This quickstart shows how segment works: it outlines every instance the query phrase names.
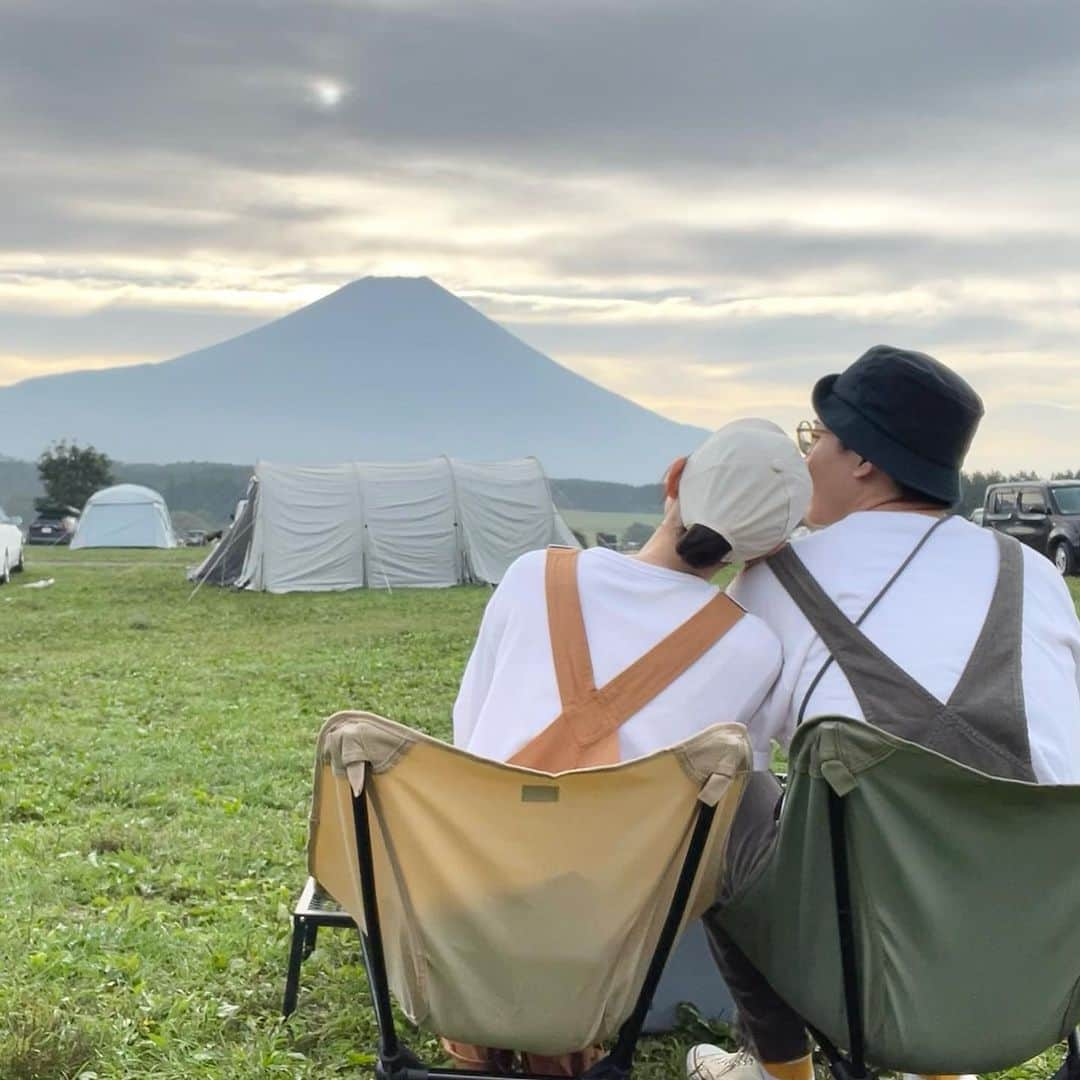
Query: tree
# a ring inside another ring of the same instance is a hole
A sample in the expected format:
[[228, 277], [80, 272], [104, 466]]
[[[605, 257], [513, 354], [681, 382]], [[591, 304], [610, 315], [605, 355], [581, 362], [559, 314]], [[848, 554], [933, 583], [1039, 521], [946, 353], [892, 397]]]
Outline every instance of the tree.
[[39, 511], [47, 508], [70, 506], [80, 510], [94, 492], [113, 483], [112, 462], [108, 456], [91, 446], [82, 447], [62, 439], [45, 450], [38, 459], [37, 467], [46, 495], [35, 500], [35, 506]]

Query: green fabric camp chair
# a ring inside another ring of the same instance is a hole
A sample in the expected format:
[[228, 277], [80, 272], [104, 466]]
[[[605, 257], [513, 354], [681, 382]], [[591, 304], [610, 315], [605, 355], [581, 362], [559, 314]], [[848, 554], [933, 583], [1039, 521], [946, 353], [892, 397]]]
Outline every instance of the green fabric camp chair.
[[869, 1068], [926, 1073], [988, 1072], [1014, 1066], [1068, 1037], [1070, 1051], [1058, 1076], [1080, 1077], [1080, 1053], [1075, 1032], [1080, 1005], [1080, 787], [1042, 786], [987, 776], [914, 744], [854, 720], [823, 718], [802, 725], [791, 744], [789, 781], [774, 848], [720, 916], [720, 924], [814, 1033], [838, 1079], [869, 1075]]

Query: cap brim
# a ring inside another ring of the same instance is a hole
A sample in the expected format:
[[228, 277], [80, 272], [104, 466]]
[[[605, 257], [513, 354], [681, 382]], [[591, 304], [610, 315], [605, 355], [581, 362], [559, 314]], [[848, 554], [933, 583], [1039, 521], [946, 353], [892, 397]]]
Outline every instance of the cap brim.
[[834, 374], [822, 377], [815, 385], [812, 394], [812, 404], [817, 415], [823, 423], [846, 447], [857, 452], [900, 484], [940, 501], [951, 504], [960, 499], [960, 470], [930, 461], [916, 454], [901, 444], [834, 392], [834, 386], [839, 376]]

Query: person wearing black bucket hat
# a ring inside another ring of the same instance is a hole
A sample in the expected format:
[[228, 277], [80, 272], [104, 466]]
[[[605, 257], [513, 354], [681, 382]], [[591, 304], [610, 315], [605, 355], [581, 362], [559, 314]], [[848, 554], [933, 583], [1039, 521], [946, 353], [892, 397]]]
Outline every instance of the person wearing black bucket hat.
[[[979, 395], [958, 374], [927, 354], [878, 344], [841, 372], [820, 378], [811, 392], [816, 417], [796, 429], [814, 487], [806, 519], [816, 530], [744, 570], [730, 588], [731, 597], [770, 626], [783, 645], [784, 667], [767, 700], [747, 724], [756, 747], [766, 737], [786, 746], [799, 722], [821, 715], [859, 718], [989, 774], [1041, 783], [1080, 784], [1080, 625], [1068, 590], [1051, 563], [1033, 549], [947, 512], [959, 500], [961, 468], [984, 411]], [[778, 789], [766, 756], [754, 754], [756, 771], [744, 793], [728, 843], [724, 892], [706, 920], [715, 957], [737, 1002], [751, 1054], [732, 1055], [712, 1046], [693, 1047], [686, 1062], [691, 1080], [812, 1080], [810, 1045], [802, 1022], [771, 988], [770, 971], [757, 971], [723, 931], [723, 901], [737, 894], [775, 838]]]
[[815, 385], [811, 399], [818, 416], [843, 444], [861, 454], [902, 486], [950, 506], [960, 499], [960, 470], [984, 410], [981, 399], [964, 379], [931, 357], [921, 353], [885, 346], [874, 346], [842, 374], [825, 376]]
[[[846, 490], [827, 484], [817, 485], [808, 518], [816, 525], [828, 525], [856, 509], [872, 509], [899, 500], [905, 504], [924, 503], [931, 510], [950, 506], [960, 499], [960, 470], [984, 411], [981, 399], [964, 379], [934, 359], [922, 353], [881, 345], [871, 348], [844, 372], [820, 378], [811, 395], [818, 422], [803, 422], [797, 432], [813, 469], [810, 447], [828, 435], [841, 447], [857, 456], [863, 468], [850, 478]], [[818, 464], [827, 455], [818, 453]]]

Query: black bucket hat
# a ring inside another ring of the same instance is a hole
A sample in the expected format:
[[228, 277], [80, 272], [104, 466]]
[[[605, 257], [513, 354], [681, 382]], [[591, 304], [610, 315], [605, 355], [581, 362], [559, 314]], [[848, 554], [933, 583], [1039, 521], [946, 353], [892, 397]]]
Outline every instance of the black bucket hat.
[[950, 505], [960, 499], [960, 469], [985, 408], [980, 398], [965, 380], [929, 355], [884, 345], [873, 346], [841, 374], [822, 377], [811, 394], [814, 408], [821, 421], [848, 448], [861, 455], [901, 485]]

